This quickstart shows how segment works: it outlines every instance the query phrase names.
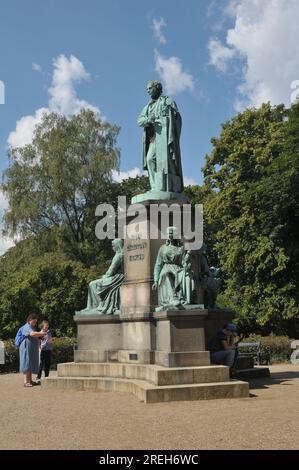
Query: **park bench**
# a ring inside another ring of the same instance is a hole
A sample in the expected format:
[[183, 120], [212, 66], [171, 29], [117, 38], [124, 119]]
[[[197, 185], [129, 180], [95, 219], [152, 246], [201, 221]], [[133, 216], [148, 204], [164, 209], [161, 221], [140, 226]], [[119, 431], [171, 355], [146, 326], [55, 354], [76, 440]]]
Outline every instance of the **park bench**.
[[240, 342], [238, 345], [238, 357], [253, 357], [255, 362], [259, 365], [261, 364], [261, 342]]

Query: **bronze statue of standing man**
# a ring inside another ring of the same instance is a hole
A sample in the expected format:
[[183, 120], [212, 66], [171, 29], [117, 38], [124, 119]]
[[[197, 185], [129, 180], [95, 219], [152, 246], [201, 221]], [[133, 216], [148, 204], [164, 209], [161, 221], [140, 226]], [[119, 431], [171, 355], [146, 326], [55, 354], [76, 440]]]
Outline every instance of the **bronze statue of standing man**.
[[181, 193], [183, 190], [183, 179], [181, 163], [180, 145], [179, 141], [181, 132], [182, 120], [176, 104], [171, 98], [162, 95], [162, 84], [157, 81], [149, 81], [147, 88], [148, 93], [152, 100], [144, 107], [138, 118], [138, 125], [144, 128], [142, 157], [143, 161], [143, 169], [147, 170], [149, 175], [150, 185], [152, 192], [168, 192]]

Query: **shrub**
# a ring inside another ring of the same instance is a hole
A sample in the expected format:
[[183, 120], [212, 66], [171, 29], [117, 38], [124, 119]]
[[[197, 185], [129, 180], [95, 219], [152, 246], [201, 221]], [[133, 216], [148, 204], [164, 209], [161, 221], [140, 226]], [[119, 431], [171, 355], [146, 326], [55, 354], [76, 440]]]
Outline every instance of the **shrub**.
[[242, 342], [261, 342], [261, 363], [276, 362], [280, 362], [289, 361], [292, 351], [290, 347], [292, 341], [289, 337], [285, 336], [277, 336], [273, 334], [268, 336], [264, 336], [252, 334], [248, 338], [244, 338]]
[[56, 369], [58, 363], [73, 362], [74, 358], [74, 347], [76, 344], [76, 338], [69, 338], [65, 337], [63, 338], [54, 338], [54, 345], [52, 354], [51, 369]]
[[18, 372], [19, 368], [19, 355], [18, 350], [15, 346], [14, 344], [14, 340], [6, 340], [5, 342], [4, 340], [5, 350], [5, 364], [0, 364], [0, 373], [17, 372]]

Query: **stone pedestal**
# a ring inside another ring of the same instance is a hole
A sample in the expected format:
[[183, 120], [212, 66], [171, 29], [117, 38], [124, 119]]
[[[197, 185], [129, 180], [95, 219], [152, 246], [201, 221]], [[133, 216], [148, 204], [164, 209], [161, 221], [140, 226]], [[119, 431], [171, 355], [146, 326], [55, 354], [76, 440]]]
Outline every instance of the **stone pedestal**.
[[77, 315], [73, 318], [77, 325], [77, 348], [74, 352], [74, 358], [75, 362], [97, 362], [106, 361], [108, 358], [108, 351], [112, 349], [116, 350], [122, 348], [122, 324], [119, 318], [119, 315], [91, 315], [87, 316]]
[[206, 310], [199, 311], [199, 310], [184, 311], [180, 310], [167, 310], [159, 312], [154, 312], [154, 318], [156, 321], [156, 349], [159, 351], [178, 352], [197, 351], [205, 351], [205, 345], [204, 322], [208, 314]]
[[[152, 290], [154, 268], [159, 248], [165, 243], [167, 227], [173, 225], [180, 228], [182, 234], [184, 227], [182, 213], [186, 209], [184, 197], [163, 201], [154, 199], [153, 194], [149, 192], [151, 199], [145, 199], [145, 195], [141, 197], [142, 202], [143, 216], [136, 221], [135, 214], [127, 218], [126, 223], [128, 237], [124, 241], [124, 281], [121, 287], [121, 306], [120, 315], [74, 316], [78, 326], [78, 348], [75, 354], [75, 361], [80, 362], [87, 359], [91, 362], [105, 360], [124, 363], [159, 364], [171, 367], [177, 366], [210, 365], [209, 355], [206, 351], [206, 345], [212, 336], [233, 318], [232, 312], [221, 310], [209, 311], [203, 309], [203, 293], [199, 280], [200, 274], [199, 251], [192, 251], [191, 264], [195, 282], [196, 290], [192, 305], [186, 306], [186, 309], [156, 311], [159, 304], [158, 292]], [[188, 206], [191, 231], [195, 229], [195, 211]], [[160, 211], [153, 219], [153, 208], [159, 207]], [[162, 221], [161, 213], [168, 214], [168, 221]], [[158, 238], [151, 238], [154, 230]]]
[[[141, 221], [135, 223], [133, 217], [127, 219], [127, 227], [130, 226], [129, 231], [131, 239], [124, 240], [124, 269], [125, 279], [121, 287], [121, 318], [125, 320], [136, 319], [153, 312], [159, 303], [158, 293], [152, 291], [153, 277], [154, 267], [159, 249], [166, 239], [166, 228], [171, 225], [180, 226], [181, 233], [183, 234], [183, 222], [182, 212], [186, 210], [184, 197], [183, 200], [162, 201], [164, 205], [164, 214], [169, 210], [169, 223], [162, 224], [161, 213], [155, 221], [151, 215], [152, 207], [155, 205], [161, 207], [161, 201], [156, 200], [146, 200], [141, 203], [145, 210], [145, 214]], [[200, 285], [199, 278], [200, 269], [199, 258], [199, 250], [193, 250], [191, 257], [191, 264], [195, 279], [196, 291], [194, 303], [203, 308], [203, 291]], [[195, 230], [195, 224], [194, 209], [189, 212], [190, 220], [190, 226], [193, 231]], [[154, 230], [158, 234], [158, 239], [152, 239], [151, 236]]]
[[155, 363], [169, 367], [210, 365], [210, 357], [209, 352], [205, 351], [205, 344], [204, 323], [208, 312], [204, 310], [181, 311], [177, 310], [167, 310], [159, 312], [155, 312], [154, 316], [156, 327], [156, 344]]
[[229, 367], [210, 365], [210, 354], [205, 349], [205, 338], [215, 325], [215, 333], [227, 318], [228, 312], [222, 315], [221, 311], [195, 310], [191, 311], [167, 310], [140, 315], [138, 319], [132, 318], [125, 319], [120, 316], [100, 315], [85, 317], [79, 316], [75, 317], [78, 329], [78, 348], [75, 352], [75, 363], [58, 364], [58, 377], [47, 377], [41, 385], [46, 388], [58, 389], [119, 391], [132, 393], [145, 403], [153, 403], [183, 400], [193, 400], [249, 397], [249, 383], [237, 380], [229, 380]]
[[206, 346], [211, 337], [223, 328], [224, 324], [233, 320], [233, 313], [226, 310], [195, 310], [167, 310], [145, 314], [139, 314], [136, 319], [133, 315], [125, 318], [120, 315], [111, 315], [75, 316], [74, 319], [77, 324], [78, 333], [77, 350], [75, 350], [75, 362], [96, 362], [107, 361], [125, 363], [154, 364], [167, 365], [167, 367], [210, 365], [210, 356]]
[[[78, 344], [74, 356], [74, 363], [60, 364], [58, 368], [58, 377], [45, 379], [43, 385], [47, 387], [69, 388], [79, 390], [114, 390], [132, 392], [143, 402], [152, 403], [179, 400], [191, 400], [248, 396], [248, 383], [230, 380], [228, 367], [210, 365], [210, 353], [205, 349], [209, 338], [234, 318], [232, 312], [221, 310], [210, 311], [203, 308], [203, 294], [199, 280], [199, 272], [200, 268], [198, 251], [193, 251], [191, 262], [196, 288], [193, 305], [181, 306], [177, 309], [157, 309], [160, 303], [157, 292], [152, 290], [154, 266], [159, 248], [166, 240], [161, 236], [168, 226], [177, 226], [176, 217], [183, 209], [184, 199], [177, 201], [164, 201], [167, 209], [170, 204], [177, 203], [173, 213], [170, 213], [169, 221], [163, 229], [160, 216], [153, 225], [158, 233], [158, 239], [154, 239], [149, 236], [153, 222], [150, 217], [151, 205], [162, 201], [145, 201], [144, 196], [139, 199], [145, 209], [145, 217], [139, 222], [127, 220], [133, 238], [124, 240], [124, 281], [121, 287], [121, 307], [119, 315], [78, 315], [74, 317], [78, 330]], [[194, 231], [194, 216], [192, 220]]]

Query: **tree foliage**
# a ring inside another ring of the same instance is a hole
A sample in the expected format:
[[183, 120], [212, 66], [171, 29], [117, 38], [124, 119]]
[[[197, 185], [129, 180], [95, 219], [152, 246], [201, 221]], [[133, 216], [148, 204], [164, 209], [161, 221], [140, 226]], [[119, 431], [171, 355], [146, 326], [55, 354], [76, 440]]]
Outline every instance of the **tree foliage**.
[[225, 277], [225, 288], [221, 298], [223, 304], [234, 308], [239, 312], [244, 329], [260, 328], [264, 332], [275, 331], [299, 334], [298, 320], [299, 316], [298, 299], [299, 276], [298, 251], [298, 214], [299, 206], [298, 161], [299, 109], [298, 104], [287, 111], [283, 105], [274, 107], [264, 103], [260, 109], [247, 109], [223, 125], [220, 137], [212, 139], [213, 148], [211, 154], [207, 156], [204, 169], [206, 198], [204, 207], [206, 222], [210, 225], [213, 247]]
[[56, 335], [73, 335], [75, 326], [73, 319], [76, 310], [84, 308], [86, 304], [87, 289], [88, 283], [100, 274], [94, 269], [87, 268], [77, 261], [73, 261], [57, 254], [49, 253], [41, 257], [28, 259], [26, 264], [21, 268], [3, 276], [0, 283], [0, 327], [1, 337], [5, 339], [13, 337], [19, 326], [25, 323], [28, 314], [33, 313], [39, 314], [40, 318], [47, 319]]
[[62, 246], [63, 251], [87, 264], [91, 263], [95, 253], [94, 241], [95, 209], [97, 205], [108, 200], [112, 191], [111, 175], [113, 170], [118, 168], [119, 160], [119, 150], [116, 146], [116, 138], [120, 128], [102, 121], [90, 110], [84, 110], [70, 118], [53, 113], [45, 114], [40, 124], [36, 127], [32, 143], [20, 148], [12, 148], [9, 153], [11, 164], [4, 172], [2, 188], [8, 200], [9, 208], [4, 217], [5, 229], [7, 235], [25, 238], [31, 235], [38, 235], [42, 232], [50, 230], [52, 235]]

